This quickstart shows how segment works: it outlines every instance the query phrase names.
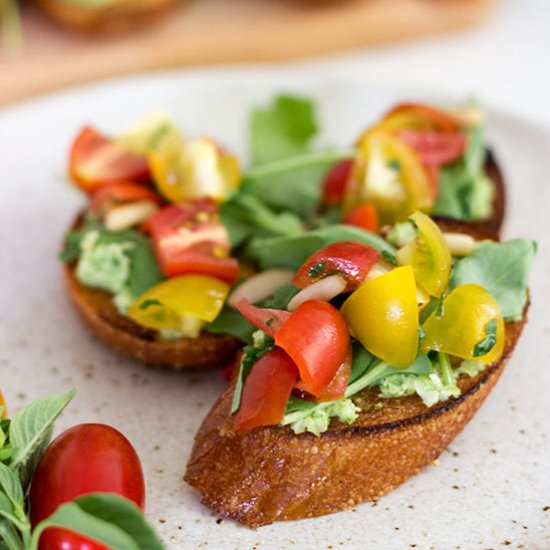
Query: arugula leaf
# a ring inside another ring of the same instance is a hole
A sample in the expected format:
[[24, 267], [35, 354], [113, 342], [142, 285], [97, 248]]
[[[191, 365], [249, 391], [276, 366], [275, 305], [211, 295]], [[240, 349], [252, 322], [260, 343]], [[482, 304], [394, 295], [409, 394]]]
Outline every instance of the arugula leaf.
[[[273, 342], [271, 339], [266, 341], [265, 334], [263, 338], [264, 341], [259, 343], [259, 345], [245, 346], [243, 349], [244, 355], [241, 361], [231, 408], [230, 414], [234, 414], [238, 409], [240, 405], [242, 394], [243, 385], [246, 378], [254, 365], [259, 359], [273, 348]], [[262, 334], [261, 330], [255, 332]]]
[[514, 239], [502, 243], [490, 242], [484, 242], [478, 245], [472, 254], [457, 261], [451, 275], [450, 286], [452, 288], [468, 283], [478, 284], [484, 288], [494, 297], [498, 304], [505, 320], [516, 321], [521, 319], [527, 299], [527, 290], [528, 276], [537, 248], [535, 241], [527, 239]]
[[17, 412], [11, 419], [9, 436], [13, 452], [9, 464], [10, 468], [19, 475], [23, 488], [27, 488], [35, 468], [52, 435], [53, 423], [76, 394], [76, 388], [61, 396], [45, 397], [34, 402]]
[[243, 316], [235, 309], [226, 305], [222, 309], [220, 313], [213, 322], [207, 323], [204, 327], [205, 330], [213, 334], [229, 334], [244, 342], [250, 342], [253, 334], [257, 329]]
[[291, 299], [302, 290], [298, 287], [297, 287], [290, 283], [287, 283], [275, 291], [275, 292], [272, 296], [261, 303], [261, 307], [273, 309], [277, 309], [286, 310]]
[[261, 269], [267, 269], [275, 267], [286, 268], [296, 271], [310, 255], [326, 245], [341, 241], [356, 241], [368, 244], [379, 251], [385, 250], [393, 254], [396, 250], [380, 237], [374, 234], [357, 227], [345, 225], [335, 225], [321, 228], [299, 235], [284, 237], [257, 239], [251, 242], [244, 252], [245, 256], [258, 264]]
[[327, 150], [310, 152], [299, 156], [253, 167], [244, 174], [241, 192], [255, 196], [270, 207], [278, 211], [289, 211], [309, 222], [313, 221], [320, 203], [321, 195], [321, 183], [327, 171], [337, 162], [352, 155], [349, 151], [344, 152]]
[[162, 550], [164, 546], [146, 520], [138, 507], [131, 501], [115, 494], [92, 493], [81, 497], [73, 501], [60, 506], [55, 512], [34, 529], [30, 546], [31, 550], [37, 550], [40, 536], [46, 528], [55, 526], [71, 530], [118, 550], [138, 550], [146, 548], [150, 550]]
[[288, 157], [306, 150], [311, 139], [317, 133], [317, 124], [315, 118], [315, 107], [313, 101], [307, 98], [294, 95], [281, 94], [275, 97], [272, 104], [264, 108], [257, 108], [253, 110], [250, 123], [250, 147], [253, 164], [261, 163]]
[[276, 236], [291, 235], [303, 232], [302, 222], [299, 218], [290, 212], [276, 213], [263, 203], [258, 197], [241, 192], [236, 194], [229, 200], [220, 205], [220, 218], [227, 230], [232, 247], [237, 248], [252, 236]]
[[462, 158], [453, 163], [442, 166], [440, 170], [439, 196], [432, 212], [433, 215], [445, 216], [468, 221], [472, 221], [488, 219], [492, 213], [492, 203], [494, 191], [494, 185], [485, 174], [484, 168], [487, 155], [482, 128], [474, 127], [468, 131], [467, 147]]

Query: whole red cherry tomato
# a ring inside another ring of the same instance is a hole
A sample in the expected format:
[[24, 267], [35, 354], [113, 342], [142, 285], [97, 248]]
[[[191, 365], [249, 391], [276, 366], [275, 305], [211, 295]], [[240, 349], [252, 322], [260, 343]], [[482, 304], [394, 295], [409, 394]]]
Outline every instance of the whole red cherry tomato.
[[[33, 527], [49, 516], [61, 505], [82, 495], [94, 492], [112, 492], [127, 498], [143, 509], [145, 502], [145, 490], [143, 474], [138, 455], [126, 437], [112, 427], [101, 424], [81, 424], [66, 430], [53, 441], [44, 454], [35, 472], [30, 489], [31, 521]], [[40, 550], [105, 550], [105, 546], [75, 533], [59, 528], [50, 528], [45, 530], [40, 540]]]

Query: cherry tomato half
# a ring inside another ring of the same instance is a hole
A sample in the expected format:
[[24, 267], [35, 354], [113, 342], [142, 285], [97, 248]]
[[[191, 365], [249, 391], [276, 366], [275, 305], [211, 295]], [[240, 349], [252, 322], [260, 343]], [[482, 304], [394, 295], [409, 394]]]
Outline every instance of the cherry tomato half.
[[163, 273], [168, 277], [190, 273], [198, 273], [213, 276], [229, 283], [235, 282], [239, 273], [239, 265], [237, 260], [229, 257], [230, 245], [226, 227], [218, 220], [218, 207], [213, 199], [203, 198], [176, 205], [171, 205], [160, 210], [149, 218], [147, 228], [151, 234], [156, 255]]
[[369, 203], [363, 203], [348, 212], [343, 221], [344, 224], [352, 225], [375, 233], [379, 231], [378, 216], [375, 206]]
[[348, 329], [341, 313], [329, 303], [319, 300], [308, 300], [299, 306], [282, 325], [274, 336], [276, 345], [284, 349], [297, 365], [300, 374], [301, 388], [317, 398], [325, 391], [346, 357], [350, 340]]
[[410, 102], [398, 104], [385, 115], [380, 124], [386, 130], [410, 129], [425, 130], [435, 130], [439, 132], [458, 132], [461, 127], [459, 121], [449, 113], [425, 104]]
[[73, 143], [70, 153], [69, 172], [72, 182], [86, 192], [91, 193], [104, 185], [123, 181], [146, 182], [151, 180], [147, 158], [143, 155], [136, 153], [105, 137], [88, 125], [79, 134]]
[[299, 269], [292, 280], [293, 284], [299, 287], [304, 288], [327, 276], [338, 274], [345, 278], [348, 283], [348, 290], [355, 288], [361, 284], [372, 267], [377, 261], [380, 255], [378, 251], [367, 245], [362, 243], [347, 241], [342, 241], [325, 246], [309, 257]]
[[415, 210], [430, 211], [433, 205], [434, 199], [428, 174], [414, 150], [391, 132], [383, 130], [368, 131], [366, 137], [362, 139], [359, 145], [352, 175], [349, 181], [344, 199], [344, 208], [346, 213], [366, 202], [373, 204], [376, 209], [382, 225], [403, 221]]
[[449, 163], [454, 161], [461, 157], [465, 150], [467, 138], [465, 134], [461, 132], [446, 133], [431, 131], [398, 130], [395, 134], [417, 153], [421, 162], [426, 165], [440, 165]]
[[251, 304], [244, 298], [237, 303], [237, 310], [251, 323], [270, 337], [274, 337], [277, 332], [283, 323], [290, 317], [291, 313], [285, 310], [281, 310], [266, 308], [260, 308]]
[[[33, 526], [49, 516], [62, 504], [70, 501], [82, 495], [94, 492], [110, 492], [118, 494], [131, 500], [143, 510], [145, 503], [145, 488], [143, 474], [138, 455], [128, 440], [117, 430], [109, 426], [101, 424], [82, 424], [70, 428], [54, 439], [42, 457], [33, 477], [30, 492], [31, 522]], [[83, 550], [87, 548], [98, 550], [105, 546], [58, 527], [45, 530], [41, 538], [41, 548], [49, 550], [66, 548]]]
[[353, 167], [353, 159], [347, 159], [338, 163], [331, 168], [326, 175], [323, 181], [323, 203], [327, 206], [334, 206], [339, 204], [342, 202], [345, 192], [350, 174]]
[[244, 432], [258, 426], [273, 425], [279, 423], [283, 417], [287, 402], [298, 377], [298, 371], [292, 359], [281, 349], [273, 349], [260, 358], [255, 364], [244, 383], [240, 407], [234, 417], [234, 427], [237, 432]]
[[411, 266], [398, 267], [387, 273], [365, 283], [349, 297], [343, 305], [341, 310], [352, 332], [365, 348], [375, 355], [393, 366], [408, 366], [417, 355], [418, 339], [418, 311], [415, 280]]
[[128, 182], [119, 182], [106, 185], [98, 189], [92, 196], [89, 208], [90, 211], [101, 214], [107, 211], [110, 207], [125, 203], [137, 201], [148, 200], [162, 206], [163, 201], [159, 195], [151, 188], [143, 184]]

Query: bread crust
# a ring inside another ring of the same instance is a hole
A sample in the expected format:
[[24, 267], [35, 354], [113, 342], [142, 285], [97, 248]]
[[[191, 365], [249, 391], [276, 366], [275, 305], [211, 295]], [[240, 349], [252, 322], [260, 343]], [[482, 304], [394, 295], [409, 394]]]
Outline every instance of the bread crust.
[[180, 0], [141, 0], [137, 2], [133, 0], [120, 0], [114, 4], [100, 7], [95, 6], [91, 7], [80, 5], [62, 0], [33, 0], [47, 15], [59, 23], [77, 30], [96, 33], [117, 34], [131, 30], [149, 24], [180, 4]]
[[333, 420], [328, 431], [317, 437], [308, 433], [295, 435], [289, 427], [260, 427], [242, 435], [234, 434], [230, 414], [233, 386], [226, 389], [203, 422], [197, 434], [184, 479], [202, 494], [202, 503], [222, 515], [254, 528], [279, 520], [293, 520], [318, 516], [350, 508], [364, 501], [376, 499], [392, 490], [435, 460], [474, 415], [498, 380], [520, 335], [526, 319], [526, 314], [521, 322], [507, 324], [505, 349], [502, 359], [474, 377], [463, 375], [457, 380], [462, 392], [459, 397], [427, 408], [417, 395], [388, 399], [379, 397], [377, 389], [369, 388], [353, 398], [361, 410], [356, 423], [349, 425]]
[[176, 341], [167, 341], [162, 339], [157, 331], [148, 329], [137, 324], [127, 317], [119, 314], [112, 300], [112, 295], [107, 292], [82, 285], [76, 277], [74, 264], [64, 265], [64, 274], [69, 296], [91, 332], [101, 341], [122, 354], [154, 367], [170, 367], [174, 369], [195, 368], [204, 368], [222, 365], [234, 359], [236, 353], [242, 344], [236, 339], [227, 335], [214, 335], [203, 331], [198, 338], [183, 338]]

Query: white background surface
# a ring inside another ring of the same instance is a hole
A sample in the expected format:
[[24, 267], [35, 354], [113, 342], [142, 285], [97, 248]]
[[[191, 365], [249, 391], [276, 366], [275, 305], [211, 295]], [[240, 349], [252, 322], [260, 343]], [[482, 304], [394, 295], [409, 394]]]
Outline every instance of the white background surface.
[[[148, 488], [148, 516], [171, 548], [380, 548], [457, 549], [520, 548], [540, 550], [550, 549], [550, 499], [549, 368], [550, 224], [547, 212], [550, 201], [550, 74], [547, 59], [550, 49], [550, 1], [503, 1], [492, 20], [483, 27], [457, 35], [344, 56], [285, 68], [279, 75], [263, 71], [193, 71], [187, 75], [134, 79], [51, 97], [0, 112], [0, 150], [5, 152], [0, 168], [0, 234], [2, 241], [0, 307], [0, 385], [13, 409], [44, 394], [59, 393], [76, 384], [81, 388], [78, 396], [58, 425], [60, 429], [81, 421], [102, 421], [116, 426], [131, 439], [143, 459]], [[510, 366], [476, 418], [442, 456], [438, 467], [431, 467], [374, 506], [367, 503], [351, 511], [313, 520], [277, 524], [253, 532], [227, 521], [220, 522], [200, 505], [196, 494], [180, 481], [196, 428], [223, 385], [216, 375], [155, 372], [116, 356], [93, 340], [79, 322], [67, 301], [55, 256], [62, 234], [82, 200], [73, 190], [59, 183], [69, 142], [82, 124], [89, 121], [108, 131], [116, 132], [153, 107], [165, 103], [190, 133], [209, 133], [241, 153], [245, 150], [243, 125], [247, 108], [282, 88], [309, 91], [319, 97], [326, 142], [346, 144], [366, 122], [394, 99], [411, 95], [410, 88], [432, 95], [475, 95], [490, 104], [541, 122], [529, 125], [514, 117], [496, 113], [490, 120], [490, 135], [506, 171], [511, 195], [506, 234], [536, 237], [541, 247], [532, 278], [533, 303], [530, 323]]]

